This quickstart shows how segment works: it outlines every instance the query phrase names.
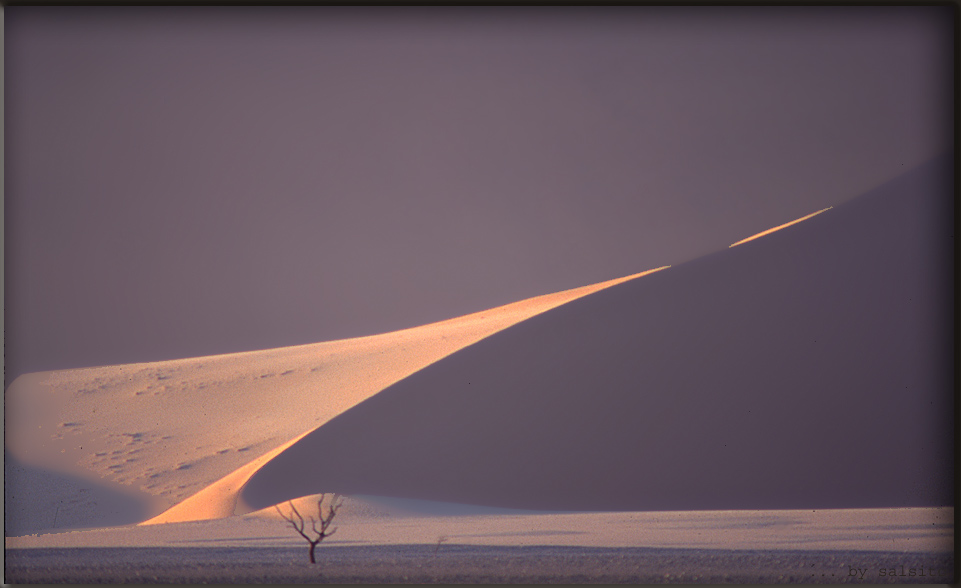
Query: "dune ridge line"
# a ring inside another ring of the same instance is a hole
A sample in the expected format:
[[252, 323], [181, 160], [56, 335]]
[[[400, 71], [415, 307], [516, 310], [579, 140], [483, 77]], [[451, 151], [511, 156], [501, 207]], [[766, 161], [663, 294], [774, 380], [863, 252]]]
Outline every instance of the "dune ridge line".
[[[77, 484], [121, 491], [139, 501], [148, 518], [128, 513], [128, 523], [150, 524], [226, 517], [251, 510], [237, 499], [247, 480], [278, 455], [327, 422], [392, 385], [466, 347], [539, 314], [601, 290], [671, 267], [666, 265], [631, 275], [528, 299], [442, 321], [382, 334], [278, 348], [151, 362], [44, 372], [22, 375], [7, 389], [9, 420], [7, 451], [23, 464], [77, 480], [68, 490], [48, 484], [38, 496], [21, 491], [18, 518], [35, 531], [50, 525], [39, 521], [58, 519], [57, 527], [92, 527], [105, 517], [93, 499], [71, 511], [57, 505], [76, 502]], [[820, 212], [777, 227], [755, 237], [795, 224]], [[196, 426], [196, 418], [203, 418], [203, 426]]]
[[[951, 435], [945, 396], [953, 371], [947, 344], [952, 332], [940, 313], [951, 311], [946, 276], [950, 261], [944, 252], [951, 230], [939, 178], [924, 168], [816, 216], [773, 232], [752, 246], [727, 248], [678, 266], [650, 280], [636, 280], [605, 289], [522, 322], [432, 364], [328, 422], [269, 461], [245, 483], [240, 499], [254, 509], [323, 491], [541, 511], [614, 511], [911, 507], [938, 507], [950, 505], [950, 455], [936, 448]], [[912, 473], [891, 481], [883, 472], [892, 455], [913, 466]], [[903, 268], [903, 279], [891, 280], [891, 267]]]
[[730, 248], [749, 242], [785, 228], [804, 221], [833, 208], [833, 207], [828, 207], [794, 220], [758, 233], [729, 245]]
[[[544, 295], [437, 322], [382, 334], [278, 348], [151, 362], [44, 372], [22, 375], [7, 390], [9, 422], [7, 449], [19, 462], [76, 480], [69, 490], [48, 484], [38, 496], [21, 491], [18, 520], [29, 522], [30, 531], [43, 530], [46, 519], [58, 519], [58, 527], [95, 527], [105, 514], [91, 498], [71, 512], [57, 505], [76, 502], [77, 484], [120, 491], [140, 502], [148, 518], [128, 512], [128, 522], [142, 524], [221, 518], [253, 510], [237, 499], [246, 482], [267, 463], [327, 422], [388, 387], [466, 347], [546, 311], [613, 286], [671, 267], [667, 265], [615, 279]], [[810, 218], [824, 210], [758, 234], [753, 239]], [[204, 426], [196, 426], [196, 418], [203, 417]]]
[[[591, 285], [540, 296], [472, 314], [395, 333], [413, 332], [426, 329], [438, 331], [472, 324], [476, 325], [471, 335], [460, 345], [436, 356], [419, 370], [459, 350], [527, 319], [574, 300], [612, 286], [666, 269], [671, 266], [662, 266], [647, 271]], [[244, 465], [155, 517], [139, 524], [144, 525], [214, 519], [252, 512], [238, 498], [247, 480], [272, 459], [335, 416], [330, 414], [324, 421]], [[383, 386], [364, 395], [356, 395], [352, 404], [343, 408], [341, 413], [387, 387]], [[395, 379], [402, 379], [410, 374], [406, 373]], [[439, 331], [436, 336], [444, 336]]]

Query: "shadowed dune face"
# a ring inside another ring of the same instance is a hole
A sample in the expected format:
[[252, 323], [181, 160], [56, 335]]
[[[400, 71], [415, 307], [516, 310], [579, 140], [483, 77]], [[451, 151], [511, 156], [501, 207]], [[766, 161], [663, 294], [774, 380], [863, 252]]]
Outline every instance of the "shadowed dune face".
[[[76, 528], [133, 524], [151, 515], [151, 503], [144, 497], [138, 497], [135, 492], [64, 473], [31, 466], [23, 463], [8, 452], [4, 452], [4, 528], [6, 536], [12, 536]], [[29, 508], [23, 508], [24, 503], [30, 503]]]
[[953, 376], [952, 205], [948, 159], [937, 161], [850, 202], [749, 243], [592, 294], [518, 324], [462, 350], [397, 383], [337, 417], [288, 448], [252, 476], [240, 496], [249, 510], [320, 491], [416, 498], [516, 508], [574, 510], [748, 509], [938, 506], [952, 503]]

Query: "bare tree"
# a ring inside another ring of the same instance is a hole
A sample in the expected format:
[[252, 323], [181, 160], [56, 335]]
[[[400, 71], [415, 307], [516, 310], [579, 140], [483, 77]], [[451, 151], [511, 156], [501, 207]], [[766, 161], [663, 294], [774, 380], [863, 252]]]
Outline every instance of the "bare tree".
[[[288, 522], [294, 530], [304, 538], [309, 544], [309, 558], [311, 563], [316, 563], [315, 556], [315, 548], [323, 539], [333, 534], [337, 528], [329, 528], [336, 513], [342, 503], [342, 498], [335, 493], [328, 505], [328, 512], [326, 517], [323, 512], [323, 502], [326, 495], [322, 493], [317, 503], [318, 515], [317, 520], [313, 516], [307, 517], [311, 524], [311, 529], [313, 537], [306, 532], [306, 522], [294, 505], [292, 501], [288, 502], [294, 516], [287, 516], [275, 504], [275, 508], [282, 518]], [[321, 527], [318, 529], [318, 522]]]

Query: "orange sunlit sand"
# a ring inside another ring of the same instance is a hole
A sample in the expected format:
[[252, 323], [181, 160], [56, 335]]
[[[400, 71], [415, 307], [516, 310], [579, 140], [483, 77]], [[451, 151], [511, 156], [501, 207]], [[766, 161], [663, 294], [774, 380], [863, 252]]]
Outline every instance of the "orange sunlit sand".
[[[101, 485], [135, 497], [152, 516], [149, 523], [218, 518], [234, 514], [237, 490], [255, 469], [305, 434], [394, 383], [461, 348], [537, 314], [602, 289], [665, 269], [661, 267], [634, 275], [530, 299], [425, 326], [374, 336], [269, 350], [158, 362], [31, 374], [18, 378], [7, 391], [7, 449], [18, 459], [32, 466], [63, 472], [82, 479], [90, 502]], [[44, 505], [74, 504], [76, 487], [48, 488], [18, 498], [18, 515], [34, 523], [49, 518]], [[95, 513], [84, 503], [60, 509], [59, 526], [96, 524]]]
[[771, 228], [736, 242], [730, 245], [729, 248], [734, 247], [759, 238], [775, 232], [804, 221], [833, 208], [834, 207], [828, 207], [820, 210], [784, 224]]

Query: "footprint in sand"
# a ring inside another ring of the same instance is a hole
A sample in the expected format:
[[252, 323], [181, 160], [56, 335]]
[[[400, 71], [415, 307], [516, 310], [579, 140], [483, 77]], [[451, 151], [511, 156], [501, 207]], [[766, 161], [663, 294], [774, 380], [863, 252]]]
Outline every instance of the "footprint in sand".
[[122, 436], [129, 438], [128, 445], [137, 443], [142, 442], [144, 437], [144, 433], [140, 432], [133, 433], [123, 433]]

